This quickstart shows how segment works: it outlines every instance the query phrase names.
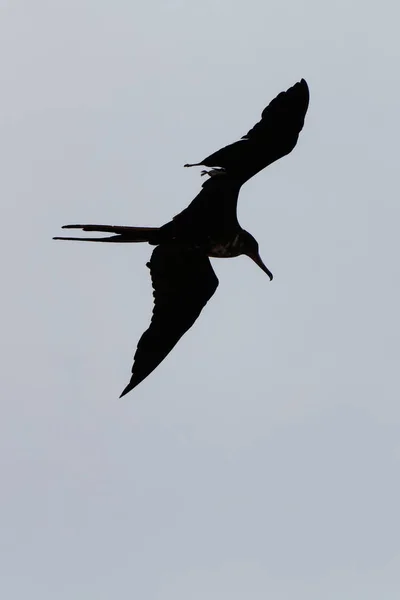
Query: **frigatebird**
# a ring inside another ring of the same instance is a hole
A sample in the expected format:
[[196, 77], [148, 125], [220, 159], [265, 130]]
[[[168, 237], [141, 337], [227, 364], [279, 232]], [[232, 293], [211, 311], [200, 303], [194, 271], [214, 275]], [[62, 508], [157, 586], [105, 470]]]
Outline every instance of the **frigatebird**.
[[247, 255], [272, 279], [272, 274], [260, 257], [258, 244], [254, 237], [240, 226], [237, 217], [237, 201], [241, 186], [257, 173], [275, 161], [291, 152], [295, 146], [303, 126], [309, 102], [309, 91], [306, 81], [302, 79], [286, 91], [279, 94], [262, 112], [261, 120], [242, 138], [210, 155], [198, 163], [186, 164], [185, 167], [200, 166], [212, 167], [210, 171], [201, 171], [209, 176], [199, 193], [187, 208], [161, 227], [134, 227], [99, 225], [66, 225], [62, 228], [115, 234], [108, 237], [89, 238], [71, 237], [55, 237], [54, 239], [115, 243], [127, 243], [146, 242], [156, 246], [147, 265], [150, 270], [153, 288], [154, 306], [150, 325], [139, 340], [135, 354], [131, 378], [120, 397], [124, 396], [146, 378], [165, 358], [183, 335], [193, 324], [217, 289], [218, 281], [208, 257], [226, 258]]

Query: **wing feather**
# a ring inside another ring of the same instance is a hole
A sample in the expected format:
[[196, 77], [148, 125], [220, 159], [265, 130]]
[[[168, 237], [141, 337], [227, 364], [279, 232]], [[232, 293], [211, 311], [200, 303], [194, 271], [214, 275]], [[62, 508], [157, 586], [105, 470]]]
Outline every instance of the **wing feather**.
[[154, 305], [153, 313], [150, 325], [139, 340], [134, 358], [131, 380], [122, 393], [121, 397], [130, 391], [148, 376], [165, 358], [188, 329], [192, 326], [206, 304], [215, 292], [218, 285], [218, 280], [213, 270], [208, 256], [196, 249], [174, 245], [165, 244], [156, 247], [148, 264], [150, 270], [153, 287]]
[[263, 110], [260, 121], [240, 140], [222, 148], [206, 158], [199, 164], [211, 167], [223, 167], [229, 175], [239, 180], [243, 183], [264, 168], [292, 151], [296, 144], [301, 130], [302, 130], [309, 103], [309, 90], [307, 82], [303, 79], [286, 91], [281, 93]]

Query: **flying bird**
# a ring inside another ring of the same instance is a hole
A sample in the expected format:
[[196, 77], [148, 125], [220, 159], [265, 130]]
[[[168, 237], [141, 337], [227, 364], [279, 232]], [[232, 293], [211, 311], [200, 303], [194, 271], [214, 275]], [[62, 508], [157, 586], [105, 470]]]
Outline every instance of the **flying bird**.
[[115, 234], [107, 237], [88, 238], [74, 237], [56, 237], [52, 239], [115, 243], [130, 243], [145, 242], [156, 246], [147, 265], [152, 279], [154, 306], [150, 325], [140, 338], [135, 352], [131, 378], [120, 397], [131, 391], [151, 373], [165, 358], [183, 335], [194, 323], [205, 306], [217, 289], [218, 281], [210, 262], [210, 257], [225, 258], [247, 255], [272, 279], [273, 275], [261, 259], [258, 244], [254, 237], [240, 226], [237, 217], [237, 201], [241, 186], [257, 173], [275, 161], [291, 152], [296, 145], [309, 104], [309, 91], [306, 81], [302, 79], [286, 91], [282, 92], [263, 110], [260, 121], [238, 141], [222, 148], [197, 163], [186, 164], [185, 167], [200, 166], [210, 167], [210, 171], [201, 171], [209, 176], [200, 192], [186, 208], [169, 222], [160, 227], [133, 227], [102, 225], [65, 225], [63, 229], [80, 229], [84, 231]]

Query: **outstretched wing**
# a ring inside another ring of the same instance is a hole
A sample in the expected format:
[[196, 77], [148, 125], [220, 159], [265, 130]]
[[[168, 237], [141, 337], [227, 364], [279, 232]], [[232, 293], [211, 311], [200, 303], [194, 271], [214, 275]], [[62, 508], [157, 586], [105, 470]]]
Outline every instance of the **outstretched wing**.
[[309, 90], [307, 82], [303, 79], [286, 91], [279, 94], [263, 111], [261, 120], [240, 140], [217, 151], [206, 158], [199, 164], [211, 167], [223, 167], [229, 175], [239, 180], [243, 183], [264, 168], [292, 151], [297, 142], [299, 134], [303, 127], [305, 117], [309, 103]]
[[128, 393], [142, 381], [162, 362], [186, 331], [192, 326], [206, 304], [217, 289], [218, 281], [207, 255], [195, 249], [165, 244], [156, 247], [147, 266], [150, 270], [154, 292], [154, 306], [152, 318], [150, 325], [139, 340], [133, 363], [131, 380], [126, 388], [122, 391], [121, 397]]

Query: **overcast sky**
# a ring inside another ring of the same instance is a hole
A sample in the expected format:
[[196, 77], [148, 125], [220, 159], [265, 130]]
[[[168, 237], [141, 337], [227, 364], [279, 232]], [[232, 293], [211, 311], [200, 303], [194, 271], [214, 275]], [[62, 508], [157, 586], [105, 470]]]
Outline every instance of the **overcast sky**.
[[[289, 0], [139, 1], [123, 0], [4, 0], [0, 2], [0, 160], [2, 292], [0, 462], [0, 593], [6, 600], [356, 600], [397, 600], [400, 596], [400, 396], [399, 255], [400, 12], [396, 2]], [[261, 255], [275, 276], [273, 283], [247, 258], [212, 261], [221, 285], [199, 319], [159, 368], [127, 397], [117, 398], [129, 380], [134, 349], [150, 318], [152, 306], [148, 245], [119, 246], [53, 242], [62, 224], [79, 222], [160, 226], [187, 205], [201, 188], [199, 170], [182, 168], [246, 133], [273, 97], [304, 76], [311, 90], [310, 109], [296, 150], [244, 185], [239, 202], [239, 220], [259, 241]]]

